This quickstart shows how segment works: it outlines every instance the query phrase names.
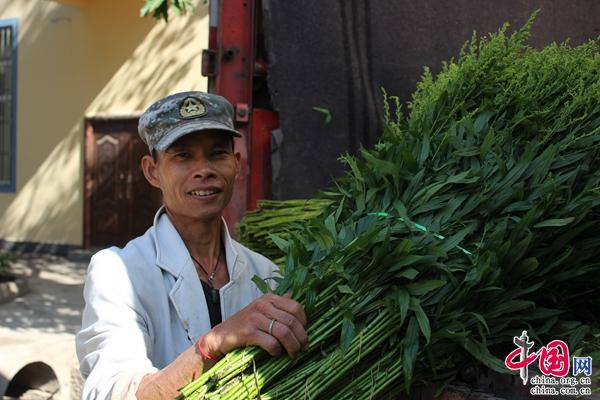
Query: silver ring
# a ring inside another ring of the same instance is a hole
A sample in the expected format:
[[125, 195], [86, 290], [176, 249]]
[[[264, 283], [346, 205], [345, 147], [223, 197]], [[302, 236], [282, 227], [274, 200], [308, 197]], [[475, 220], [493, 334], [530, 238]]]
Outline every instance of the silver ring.
[[268, 330], [268, 334], [271, 335], [272, 335], [273, 328], [274, 324], [276, 321], [275, 319], [271, 319], [270, 322]]

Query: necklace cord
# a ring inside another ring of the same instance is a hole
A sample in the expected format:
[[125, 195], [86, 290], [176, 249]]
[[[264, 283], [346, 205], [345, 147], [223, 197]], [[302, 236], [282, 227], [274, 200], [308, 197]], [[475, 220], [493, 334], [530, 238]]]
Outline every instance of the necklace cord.
[[222, 251], [220, 251], [216, 262], [212, 272], [209, 274], [208, 272], [200, 262], [194, 257], [193, 257], [190, 252], [190, 256], [195, 263], [199, 266], [206, 275], [208, 280], [207, 284], [209, 284], [211, 288], [214, 288], [213, 281], [218, 268], [221, 257]]

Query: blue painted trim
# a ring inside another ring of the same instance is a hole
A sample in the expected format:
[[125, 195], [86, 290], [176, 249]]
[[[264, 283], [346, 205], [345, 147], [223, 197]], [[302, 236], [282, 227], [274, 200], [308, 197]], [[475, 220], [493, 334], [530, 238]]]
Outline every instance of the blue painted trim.
[[7, 19], [3, 20], [0, 20], [0, 27], [12, 26], [13, 40], [12, 46], [13, 56], [12, 68], [11, 97], [11, 175], [10, 184], [0, 185], [0, 192], [12, 193], [16, 192], [16, 180], [17, 136], [17, 90], [18, 56], [18, 19]]

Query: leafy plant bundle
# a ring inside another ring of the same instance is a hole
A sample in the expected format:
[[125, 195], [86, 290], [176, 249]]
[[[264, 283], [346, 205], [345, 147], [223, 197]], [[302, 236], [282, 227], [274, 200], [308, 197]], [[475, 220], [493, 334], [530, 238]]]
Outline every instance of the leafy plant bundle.
[[282, 265], [285, 261], [285, 254], [271, 241], [271, 236], [275, 235], [282, 239], [288, 239], [291, 233], [301, 231], [307, 221], [321, 216], [332, 201], [324, 199], [300, 199], [287, 201], [265, 200], [258, 200], [258, 210], [248, 212], [237, 226], [240, 241], [250, 248], [269, 258], [277, 265]]
[[568, 44], [552, 44], [539, 51], [525, 46], [532, 20], [510, 36], [506, 27], [484, 39], [473, 38], [464, 48], [458, 60], [449, 62], [435, 78], [426, 70], [411, 103], [407, 119], [386, 107], [387, 123], [381, 142], [371, 150], [363, 150], [360, 157], [342, 157], [350, 172], [322, 197], [333, 202], [321, 217], [310, 220], [301, 231], [292, 232], [287, 239], [271, 237], [286, 255], [278, 290], [280, 294], [292, 290], [309, 314], [309, 350], [297, 360], [268, 357], [261, 349], [249, 348], [234, 351], [180, 392], [183, 398], [214, 399], [358, 399], [394, 397], [411, 389], [415, 382], [443, 384], [454, 379], [462, 364], [474, 359], [495, 371], [508, 372], [501, 361], [513, 348], [512, 339], [526, 329], [538, 346], [552, 339], [562, 339], [573, 349], [589, 334], [588, 324], [596, 323], [600, 298], [594, 295], [600, 282], [600, 61], [597, 41], [571, 48]]

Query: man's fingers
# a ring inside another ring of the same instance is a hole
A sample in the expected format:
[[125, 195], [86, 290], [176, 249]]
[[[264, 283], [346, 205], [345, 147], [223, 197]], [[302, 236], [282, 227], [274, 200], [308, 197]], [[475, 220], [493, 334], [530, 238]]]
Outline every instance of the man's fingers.
[[253, 336], [252, 340], [247, 344], [257, 346], [262, 348], [266, 351], [273, 356], [281, 355], [282, 349], [282, 345], [274, 335], [270, 335], [266, 332], [261, 331], [257, 331]]
[[[305, 329], [301, 322], [293, 315], [281, 310], [274, 306], [269, 310], [267, 310], [265, 314], [269, 321], [273, 320], [276, 321], [273, 325], [272, 331], [283, 334], [288, 334], [282, 329], [275, 330], [276, 325], [281, 325], [291, 332], [299, 344], [300, 348], [302, 349], [306, 347], [308, 339]], [[266, 331], [268, 332], [268, 326]]]
[[286, 351], [290, 357], [295, 358], [298, 353], [302, 350], [304, 346], [298, 339], [293, 331], [289, 327], [282, 323], [272, 318], [269, 322], [269, 327], [271, 327], [271, 334], [283, 347]]
[[[282, 348], [293, 358], [302, 350], [306, 342], [306, 339], [301, 343], [294, 332], [286, 325], [280, 322], [275, 318], [270, 318], [264, 315], [259, 318], [260, 322], [249, 339], [248, 344], [261, 347], [272, 355], [278, 355], [282, 353]], [[294, 319], [295, 324], [300, 326], [302, 334], [306, 337], [305, 333], [298, 321]], [[288, 317], [293, 319], [291, 315], [287, 314]]]
[[283, 296], [279, 296], [271, 294], [265, 295], [265, 299], [269, 302], [275, 307], [281, 310], [293, 315], [304, 326], [306, 326], [307, 318], [303, 308], [299, 303], [295, 301], [290, 298]]

